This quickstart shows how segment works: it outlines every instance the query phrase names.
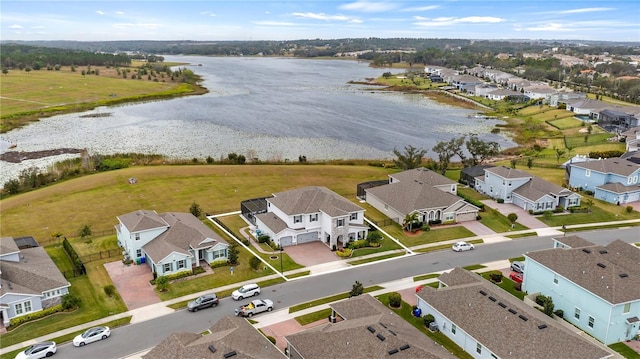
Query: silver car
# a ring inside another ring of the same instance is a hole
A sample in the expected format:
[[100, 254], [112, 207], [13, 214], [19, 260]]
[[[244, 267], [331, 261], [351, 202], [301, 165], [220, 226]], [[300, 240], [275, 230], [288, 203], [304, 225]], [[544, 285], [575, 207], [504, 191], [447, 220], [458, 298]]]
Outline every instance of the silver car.
[[520, 273], [524, 273], [525, 263], [526, 262], [518, 261], [514, 261], [513, 263], [512, 261], [510, 268], [514, 271]]

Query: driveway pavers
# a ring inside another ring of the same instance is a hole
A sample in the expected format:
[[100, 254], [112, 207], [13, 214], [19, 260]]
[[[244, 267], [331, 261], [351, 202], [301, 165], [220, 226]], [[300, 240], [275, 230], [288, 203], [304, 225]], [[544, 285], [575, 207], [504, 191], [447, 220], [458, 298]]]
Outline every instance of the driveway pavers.
[[130, 310], [161, 302], [160, 298], [156, 294], [153, 287], [149, 281], [153, 279], [153, 275], [149, 266], [145, 264], [141, 265], [134, 265], [126, 266], [120, 261], [105, 263], [104, 265], [116, 288], [119, 294], [125, 303], [128, 309]]
[[284, 251], [297, 263], [306, 267], [336, 261], [340, 261], [336, 254], [330, 250], [330, 248], [322, 242], [317, 241], [314, 242], [284, 247]]
[[487, 206], [498, 211], [500, 213], [506, 216], [510, 213], [515, 213], [518, 217], [517, 222], [531, 229], [546, 228], [549, 226], [536, 218], [527, 211], [513, 204], [502, 203], [498, 203], [492, 200], [482, 200], [481, 202]]

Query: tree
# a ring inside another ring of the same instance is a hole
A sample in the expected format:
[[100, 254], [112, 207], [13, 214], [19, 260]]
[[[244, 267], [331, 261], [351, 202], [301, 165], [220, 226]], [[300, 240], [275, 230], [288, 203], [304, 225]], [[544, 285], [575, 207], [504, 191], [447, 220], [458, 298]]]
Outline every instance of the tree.
[[362, 284], [358, 281], [356, 281], [353, 285], [351, 290], [349, 294], [350, 294], [350, 297], [353, 297], [358, 296], [362, 294], [364, 289]]
[[568, 157], [571, 158], [571, 152], [577, 147], [574, 145], [565, 145], [565, 149], [566, 147]]
[[473, 166], [484, 163], [483, 162], [487, 159], [495, 156], [499, 154], [499, 143], [492, 141], [484, 141], [478, 138], [477, 134], [472, 134], [466, 142], [467, 149], [471, 156], [464, 165]]
[[534, 163], [534, 159], [533, 157], [529, 157], [528, 159], [527, 157], [527, 166], [530, 170], [531, 169]]
[[254, 270], [257, 270], [260, 265], [261, 261], [258, 257], [252, 256], [249, 262], [250, 267]]
[[367, 241], [371, 244], [375, 244], [379, 243], [382, 239], [382, 235], [377, 231], [370, 231], [367, 236]]
[[459, 152], [461, 144], [460, 140], [465, 138], [464, 137], [460, 139], [452, 139], [448, 142], [444, 141], [439, 142], [431, 149], [438, 154], [439, 163], [438, 164], [438, 169], [440, 173], [444, 175], [448, 168], [451, 158]]
[[412, 231], [414, 223], [418, 220], [418, 216], [416, 212], [412, 212], [412, 213], [406, 215], [404, 220], [403, 223], [403, 227], [405, 230]]
[[514, 226], [518, 218], [517, 214], [515, 213], [509, 213], [507, 216], [508, 220], [511, 222], [512, 226]]
[[161, 292], [167, 291], [168, 290], [170, 285], [168, 277], [164, 276], [158, 276], [155, 280], [156, 285], [156, 289]]
[[585, 202], [585, 204], [587, 208], [589, 213], [591, 213], [591, 207], [592, 207], [594, 203], [592, 199], [588, 198]]
[[404, 169], [402, 170], [407, 170], [416, 168], [420, 166], [423, 158], [427, 152], [426, 150], [409, 145], [404, 147], [404, 152], [401, 152], [394, 147], [393, 153], [398, 158], [394, 160], [395, 166]]
[[402, 299], [401, 294], [397, 292], [391, 292], [388, 297], [389, 301], [389, 305], [393, 308], [399, 308], [401, 307]]
[[510, 162], [511, 168], [516, 169], [517, 165], [517, 159], [511, 159]]
[[194, 201], [190, 207], [190, 213], [196, 217], [199, 218], [202, 216], [202, 211], [200, 205], [195, 202]]
[[79, 230], [80, 231], [78, 233], [82, 240], [84, 238], [92, 235], [92, 230], [90, 225], [86, 224]]
[[237, 245], [234, 241], [229, 247], [228, 250], [228, 263], [234, 265], [238, 263], [238, 259], [239, 251], [237, 247]]
[[4, 67], [2, 67], [2, 73], [4, 74], [8, 74], [9, 71], [8, 68]]
[[565, 151], [556, 147], [554, 147], [555, 154], [557, 159], [557, 163], [559, 163], [560, 158], [565, 154]]

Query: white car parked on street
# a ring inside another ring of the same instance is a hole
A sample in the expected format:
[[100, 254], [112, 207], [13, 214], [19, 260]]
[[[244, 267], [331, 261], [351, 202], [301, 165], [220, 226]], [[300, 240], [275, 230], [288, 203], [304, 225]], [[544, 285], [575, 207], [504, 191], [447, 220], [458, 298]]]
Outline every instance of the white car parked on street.
[[461, 242], [456, 242], [452, 247], [453, 251], [459, 252], [463, 251], [472, 250], [475, 248], [474, 245], [466, 242], [460, 241]]
[[97, 327], [91, 328], [81, 334], [76, 336], [73, 340], [73, 345], [77, 347], [97, 341], [107, 339], [110, 335], [110, 328], [106, 326], [101, 326]]

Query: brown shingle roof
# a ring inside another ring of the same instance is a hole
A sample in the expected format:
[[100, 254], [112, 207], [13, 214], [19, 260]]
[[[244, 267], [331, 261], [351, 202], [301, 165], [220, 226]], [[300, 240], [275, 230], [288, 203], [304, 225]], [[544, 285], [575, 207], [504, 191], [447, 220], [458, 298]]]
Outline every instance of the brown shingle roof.
[[20, 250], [20, 262], [0, 261], [0, 275], [2, 282], [0, 289], [0, 295], [7, 293], [19, 293], [40, 295], [44, 292], [54, 289], [71, 286], [62, 274], [53, 261], [42, 247], [36, 247]]
[[[581, 248], [563, 249], [559, 248], [530, 252], [526, 254], [528, 258], [539, 263], [565, 278], [612, 304], [616, 304], [640, 299], [640, 249], [624, 242], [617, 240], [606, 246], [596, 246]], [[624, 273], [628, 276], [620, 277]]]
[[[260, 359], [283, 358], [284, 356], [268, 339], [261, 334], [245, 319], [232, 316], [224, 316], [210, 328], [211, 334], [205, 335], [190, 333], [174, 333], [161, 342], [143, 357], [152, 359], [199, 358], [223, 359], [225, 354], [235, 351], [236, 355], [232, 358], [245, 359]], [[213, 346], [216, 350], [214, 354], [208, 347]]]
[[[550, 358], [581, 359], [599, 359], [608, 356], [609, 352], [569, 331], [560, 324], [501, 289], [478, 276], [461, 268], [457, 268], [453, 271], [464, 271], [470, 278], [467, 284], [455, 285], [437, 289], [425, 286], [417, 295], [486, 348], [501, 358]], [[545, 328], [538, 328], [544, 324]], [[525, 317], [526, 321], [519, 316]]]
[[364, 209], [351, 202], [325, 187], [310, 186], [282, 192], [274, 193], [274, 197], [268, 198], [267, 201], [271, 203], [288, 215], [292, 215], [312, 213], [323, 212], [332, 217], [343, 216], [348, 215], [349, 213], [363, 210]]
[[587, 169], [603, 173], [612, 173], [627, 176], [631, 174], [640, 168], [640, 165], [627, 160], [616, 157], [599, 160], [590, 160], [586, 162], [582, 162], [573, 164], [570, 166]]
[[554, 238], [553, 239], [572, 248], [576, 248], [594, 246], [595, 244], [581, 237], [574, 235], [569, 235], [571, 236], [566, 236]]
[[146, 230], [164, 227], [167, 227], [168, 225], [155, 211], [149, 210], [138, 210], [117, 217], [123, 224], [131, 233]]

